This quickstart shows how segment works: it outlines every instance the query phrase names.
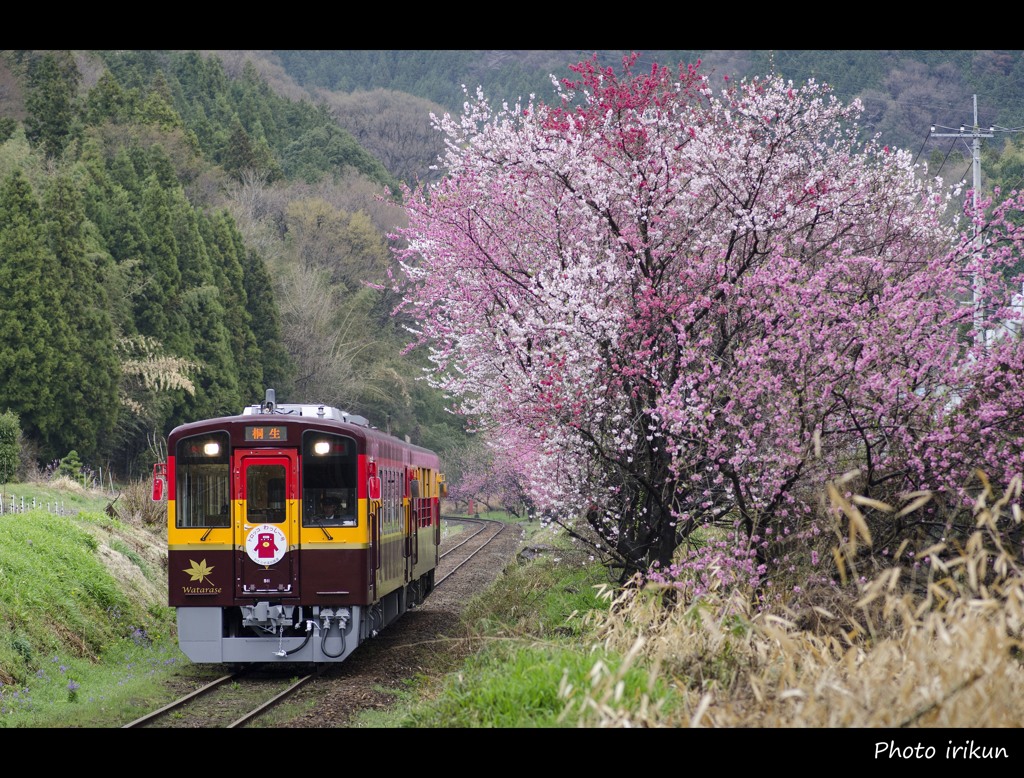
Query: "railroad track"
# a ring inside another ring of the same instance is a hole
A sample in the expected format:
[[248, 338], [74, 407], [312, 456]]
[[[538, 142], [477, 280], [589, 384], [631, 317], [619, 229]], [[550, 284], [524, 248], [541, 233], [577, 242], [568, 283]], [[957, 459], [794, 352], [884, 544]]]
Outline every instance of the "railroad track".
[[126, 724], [124, 728], [162, 727], [167, 728], [240, 728], [267, 712], [320, 674], [316, 671], [300, 677], [287, 674], [280, 668], [250, 670], [224, 675], [157, 710]]
[[450, 525], [459, 524], [466, 528], [464, 532], [457, 534], [449, 541], [443, 543], [435, 588], [442, 583], [482, 551], [506, 529], [507, 525], [498, 521], [452, 516], [445, 516], [441, 519]]
[[[256, 667], [218, 677], [165, 706], [127, 724], [123, 728], [241, 728], [266, 714], [297, 691], [321, 675], [336, 675], [344, 672], [346, 663], [318, 668], [312, 673], [296, 676], [292, 665], [290, 676], [287, 668], [279, 666]], [[435, 589], [451, 578], [505, 530], [507, 526], [501, 522], [466, 517], [446, 516], [442, 519], [450, 527], [460, 526], [463, 530], [454, 533], [443, 542]], [[401, 619], [390, 629], [401, 629]], [[429, 597], [422, 607], [429, 607]]]

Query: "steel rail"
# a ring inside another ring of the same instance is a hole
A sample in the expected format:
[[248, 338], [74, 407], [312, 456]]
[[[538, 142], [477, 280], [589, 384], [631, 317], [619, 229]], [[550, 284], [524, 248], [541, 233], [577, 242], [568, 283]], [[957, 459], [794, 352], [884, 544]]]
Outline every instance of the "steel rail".
[[487, 523], [485, 520], [465, 518], [463, 517], [447, 516], [449, 517], [442, 517], [445, 522], [457, 522], [466, 525], [477, 525], [478, 529], [456, 543], [439, 556], [443, 558], [473, 539], [486, 529]]
[[155, 719], [166, 713], [182, 706], [190, 701], [206, 694], [225, 683], [239, 678], [243, 673], [233, 673], [221, 677], [166, 705], [123, 726], [122, 728], [135, 728]]
[[458, 519], [462, 521], [479, 522], [483, 525], [480, 530], [475, 533], [457, 546], [454, 548], [459, 548], [467, 542], [481, 534], [488, 526], [498, 528], [495, 532], [483, 540], [478, 548], [474, 550], [470, 553], [435, 583], [435, 588], [445, 581], [482, 551], [502, 533], [506, 529], [507, 525], [500, 521], [471, 519], [473, 520]]
[[227, 726], [227, 728], [238, 728], [259, 716], [263, 712], [273, 707], [314, 678], [319, 676], [322, 672], [318, 671], [303, 677], [269, 700], [236, 720]]

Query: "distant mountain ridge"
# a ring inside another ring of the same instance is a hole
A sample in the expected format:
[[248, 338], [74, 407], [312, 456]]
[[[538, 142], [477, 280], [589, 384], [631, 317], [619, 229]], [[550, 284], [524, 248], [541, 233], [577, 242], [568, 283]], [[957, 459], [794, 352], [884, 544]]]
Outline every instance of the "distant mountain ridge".
[[[639, 67], [700, 62], [714, 80], [775, 73], [799, 83], [811, 78], [829, 83], [844, 103], [859, 96], [865, 104], [864, 128], [881, 133], [888, 143], [916, 150], [927, 140], [931, 124], [955, 126], [973, 123], [973, 95], [978, 95], [978, 113], [981, 126], [995, 125], [1010, 129], [1024, 124], [1024, 52], [1017, 50], [653, 50], [640, 52]], [[519, 50], [274, 50], [261, 53], [300, 87], [348, 92], [381, 88], [404, 91], [456, 111], [461, 108], [463, 83], [472, 91], [479, 85], [492, 100], [511, 100], [534, 93], [542, 100], [553, 95], [550, 76], [570, 77], [569, 65], [596, 54], [603, 65], [619, 69], [627, 50]], [[948, 142], [931, 140], [926, 148], [945, 148]]]

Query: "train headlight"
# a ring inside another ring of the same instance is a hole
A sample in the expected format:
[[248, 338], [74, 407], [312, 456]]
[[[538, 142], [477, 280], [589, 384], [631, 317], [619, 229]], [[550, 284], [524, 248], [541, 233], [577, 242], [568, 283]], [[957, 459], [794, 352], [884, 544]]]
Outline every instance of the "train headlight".
[[313, 449], [316, 454], [320, 455], [324, 455], [330, 452], [330, 442], [326, 440], [319, 440], [314, 443]]
[[203, 450], [205, 455], [212, 457], [219, 455], [220, 451], [220, 444], [217, 442], [208, 442], [204, 444]]

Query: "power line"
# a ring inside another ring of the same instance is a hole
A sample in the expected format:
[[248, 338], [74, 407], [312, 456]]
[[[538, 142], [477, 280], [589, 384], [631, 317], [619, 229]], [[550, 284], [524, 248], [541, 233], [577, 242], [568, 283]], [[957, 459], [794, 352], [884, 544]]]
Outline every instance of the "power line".
[[946, 154], [938, 168], [933, 175], [938, 176], [941, 172], [949, 158], [956, 144], [955, 140], [951, 141]]
[[915, 156], [914, 161], [913, 159], [913, 164], [917, 165], [916, 164], [920, 156], [926, 145], [929, 138], [930, 137], [926, 136], [923, 141], [921, 147]]

